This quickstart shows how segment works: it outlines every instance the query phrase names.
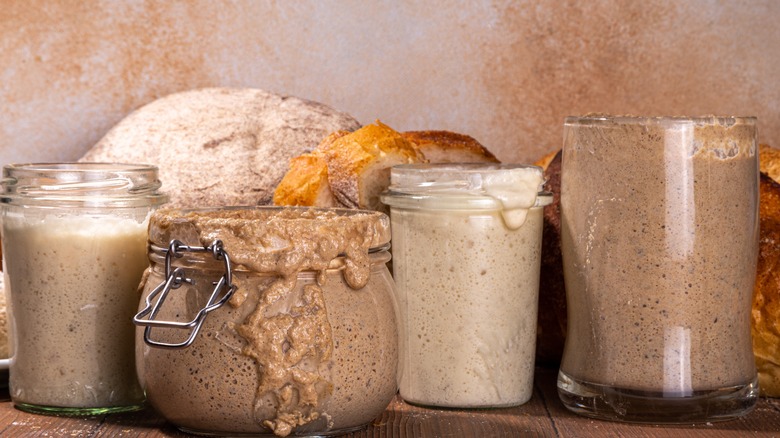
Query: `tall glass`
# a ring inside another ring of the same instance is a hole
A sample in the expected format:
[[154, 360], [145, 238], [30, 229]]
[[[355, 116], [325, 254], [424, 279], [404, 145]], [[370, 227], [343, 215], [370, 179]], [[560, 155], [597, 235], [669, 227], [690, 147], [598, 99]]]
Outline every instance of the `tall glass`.
[[132, 321], [139, 297], [138, 289], [144, 271], [149, 265], [147, 254], [147, 230], [149, 213], [168, 199], [161, 191], [156, 166], [104, 163], [35, 163], [6, 165], [3, 169], [0, 203], [4, 271], [11, 333], [10, 396], [17, 409], [36, 413], [60, 415], [90, 415], [137, 410], [143, 406], [144, 394], [137, 381], [134, 364], [134, 328]]
[[565, 122], [561, 195], [562, 243], [568, 310], [568, 333], [558, 380], [558, 393], [565, 406], [576, 413], [602, 419], [656, 423], [688, 423], [729, 419], [749, 412], [756, 402], [758, 389], [750, 336], [750, 309], [756, 270], [758, 235], [758, 164], [756, 119], [748, 117], [591, 117], [570, 117]]

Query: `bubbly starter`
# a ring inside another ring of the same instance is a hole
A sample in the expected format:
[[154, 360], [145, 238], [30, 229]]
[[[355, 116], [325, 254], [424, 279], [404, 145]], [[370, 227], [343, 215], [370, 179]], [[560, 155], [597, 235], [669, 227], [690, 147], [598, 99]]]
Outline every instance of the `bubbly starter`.
[[[531, 398], [534, 367], [542, 220], [542, 207], [534, 206], [542, 180], [541, 169], [521, 169], [524, 171], [491, 179], [483, 175], [478, 192], [469, 191], [464, 199], [456, 192], [454, 198], [440, 199], [441, 194], [432, 194], [423, 207], [389, 196], [385, 202], [390, 204], [393, 236], [394, 275], [403, 325], [400, 394], [408, 402], [426, 405], [453, 407], [496, 407], [522, 404]], [[472, 195], [484, 200], [496, 200], [497, 208], [468, 207]]]
[[13, 355], [13, 371], [10, 376], [10, 390], [15, 403], [77, 408], [131, 405], [143, 401], [143, 394], [137, 382], [134, 364], [134, 328], [131, 322], [139, 297], [137, 289], [144, 269], [148, 266], [146, 243], [146, 224], [127, 219], [104, 217], [61, 217], [46, 215], [37, 220], [5, 215], [3, 245], [7, 250], [4, 265], [11, 292]]

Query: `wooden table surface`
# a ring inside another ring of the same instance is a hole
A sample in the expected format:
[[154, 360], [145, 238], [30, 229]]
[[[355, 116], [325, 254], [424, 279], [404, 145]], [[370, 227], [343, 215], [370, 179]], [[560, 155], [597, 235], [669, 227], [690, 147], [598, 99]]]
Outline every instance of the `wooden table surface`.
[[[530, 436], [559, 437], [599, 437], [610, 436], [633, 437], [733, 437], [780, 436], [780, 399], [760, 399], [754, 411], [742, 418], [726, 422], [680, 426], [661, 426], [626, 424], [591, 420], [569, 413], [558, 400], [555, 386], [556, 370], [537, 369], [534, 395], [527, 404], [514, 408], [486, 410], [446, 410], [422, 408], [409, 405], [397, 398], [388, 407], [384, 414], [365, 429], [347, 436], [356, 437], [507, 437]], [[29, 414], [15, 409], [9, 399], [7, 389], [2, 389], [0, 395], [0, 437], [188, 437], [165, 421], [150, 409], [133, 413], [107, 415], [83, 418], [54, 417]]]

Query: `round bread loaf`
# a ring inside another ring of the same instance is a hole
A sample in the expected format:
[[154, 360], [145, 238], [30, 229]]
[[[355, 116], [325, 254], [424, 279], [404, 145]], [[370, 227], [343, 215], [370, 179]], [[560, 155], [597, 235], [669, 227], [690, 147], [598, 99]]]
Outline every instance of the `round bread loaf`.
[[236, 205], [257, 205], [270, 203], [276, 186], [287, 170], [290, 159], [312, 150], [331, 132], [342, 130], [352, 131], [360, 127], [359, 122], [347, 114], [319, 103], [254, 89], [222, 88], [205, 88], [173, 94], [154, 101], [133, 112], [109, 131], [80, 161], [125, 162], [152, 164], [158, 166], [163, 189], [172, 198], [169, 205], [182, 208]]

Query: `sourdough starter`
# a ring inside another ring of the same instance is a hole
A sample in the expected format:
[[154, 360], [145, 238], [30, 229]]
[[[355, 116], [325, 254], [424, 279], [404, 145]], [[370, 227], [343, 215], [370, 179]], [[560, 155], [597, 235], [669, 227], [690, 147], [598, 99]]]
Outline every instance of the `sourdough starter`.
[[518, 405], [531, 398], [533, 380], [540, 258], [542, 211], [537, 195], [543, 182], [541, 168], [450, 166], [418, 166], [419, 174], [414, 173], [414, 166], [393, 169], [393, 185], [382, 201], [390, 205], [393, 235], [394, 273], [403, 325], [400, 393], [404, 400], [418, 404], [451, 407], [492, 407]]
[[20, 218], [13, 214], [14, 208], [6, 206], [11, 212], [4, 217], [3, 247], [5, 272], [9, 280], [13, 346], [10, 391], [15, 403], [57, 407], [90, 408], [134, 405], [143, 402], [143, 393], [137, 382], [134, 366], [134, 328], [131, 321], [138, 299], [138, 286], [144, 269], [148, 266], [145, 222], [111, 217], [59, 217], [53, 214], [43, 215], [37, 220], [30, 216]]
[[616, 388], [650, 391], [672, 397], [689, 395], [693, 392], [748, 384], [756, 377], [751, 349], [749, 316], [756, 267], [757, 241], [757, 152], [753, 128], [739, 119], [735, 124], [713, 118], [691, 123], [651, 120], [645, 126], [618, 121], [603, 121], [585, 129], [567, 125], [562, 174], [562, 241], [568, 302], [569, 326], [561, 372], [581, 382]]
[[[390, 256], [385, 250], [369, 257], [369, 248], [389, 241], [389, 226], [386, 215], [373, 212], [338, 214], [332, 211], [263, 208], [202, 211], [186, 213], [175, 210], [158, 211], [151, 220], [150, 239], [160, 244], [176, 237], [191, 245], [207, 245], [219, 237], [234, 264], [233, 281], [238, 288], [226, 306], [210, 313], [192, 346], [180, 349], [162, 349], [144, 345], [141, 328], [138, 332], [138, 367], [149, 401], [164, 417], [186, 431], [223, 434], [260, 433], [290, 434], [343, 432], [364, 426], [382, 412], [396, 392], [398, 342], [392, 280], [385, 265]], [[185, 267], [194, 284], [172, 291], [158, 315], [158, 320], [189, 320], [203, 306], [215, 282], [222, 274], [222, 263], [187, 257], [173, 264]], [[183, 335], [174, 329], [156, 328], [151, 333], [152, 339], [167, 342], [181, 341]], [[145, 287], [145, 294], [165, 279], [160, 259], [156, 261]]]

